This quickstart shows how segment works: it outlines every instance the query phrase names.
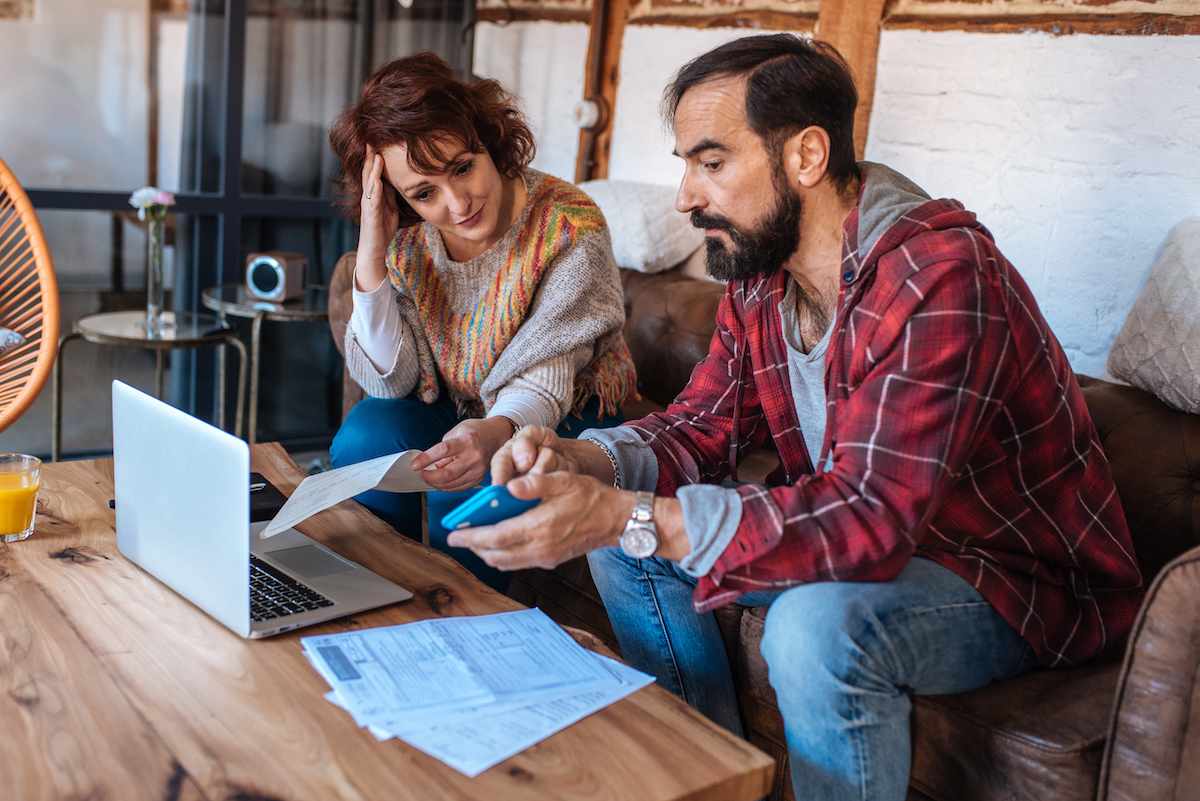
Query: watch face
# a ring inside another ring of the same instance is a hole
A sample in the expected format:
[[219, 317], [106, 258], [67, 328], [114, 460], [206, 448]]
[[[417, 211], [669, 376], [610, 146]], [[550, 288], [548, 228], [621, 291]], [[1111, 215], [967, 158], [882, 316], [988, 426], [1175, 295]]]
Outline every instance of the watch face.
[[627, 554], [635, 558], [650, 558], [658, 548], [658, 538], [656, 532], [648, 526], [631, 524], [625, 531], [620, 539], [620, 545]]

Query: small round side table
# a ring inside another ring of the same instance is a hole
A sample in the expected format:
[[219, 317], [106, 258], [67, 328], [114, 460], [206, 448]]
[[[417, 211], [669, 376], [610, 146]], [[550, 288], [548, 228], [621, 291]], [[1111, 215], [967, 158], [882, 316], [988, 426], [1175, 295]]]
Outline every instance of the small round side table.
[[206, 308], [216, 311], [223, 324], [227, 315], [253, 320], [251, 328], [250, 367], [247, 440], [251, 445], [256, 442], [261, 335], [263, 321], [284, 322], [315, 322], [328, 320], [329, 291], [326, 285], [310, 285], [303, 296], [282, 303], [263, 301], [249, 294], [244, 285], [235, 283], [211, 287], [202, 291], [201, 302]]
[[[163, 312], [165, 327], [153, 333], [137, 326], [146, 320], [145, 310], [104, 312], [79, 317], [74, 323], [72, 333], [60, 337], [53, 379], [53, 407], [51, 461], [58, 462], [61, 454], [63, 348], [68, 341], [81, 338], [92, 343], [111, 346], [154, 350], [156, 354], [156, 397], [163, 399], [163, 355], [166, 351], [224, 345], [237, 348], [240, 358], [234, 435], [241, 438], [242, 422], [242, 406], [244, 402], [247, 364], [247, 351], [244, 343], [214, 315], [185, 312]], [[225, 397], [225, 377], [223, 369], [218, 377], [218, 397]], [[218, 427], [225, 428], [224, 403], [218, 403]], [[225, 351], [221, 349], [222, 361]]]

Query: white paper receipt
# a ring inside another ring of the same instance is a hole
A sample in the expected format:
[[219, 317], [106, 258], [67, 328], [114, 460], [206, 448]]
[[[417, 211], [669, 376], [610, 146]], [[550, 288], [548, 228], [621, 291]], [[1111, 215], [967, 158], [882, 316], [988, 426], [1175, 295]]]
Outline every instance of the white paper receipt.
[[271, 537], [340, 502], [372, 489], [395, 492], [422, 492], [431, 489], [411, 467], [411, 461], [421, 451], [410, 450], [311, 475], [303, 480], [261, 534], [260, 538]]

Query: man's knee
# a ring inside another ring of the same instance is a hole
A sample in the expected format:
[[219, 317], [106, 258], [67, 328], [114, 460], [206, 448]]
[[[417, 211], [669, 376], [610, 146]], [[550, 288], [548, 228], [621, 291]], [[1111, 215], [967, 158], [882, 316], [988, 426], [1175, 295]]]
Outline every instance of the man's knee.
[[854, 662], [865, 656], [865, 635], [874, 629], [872, 609], [855, 590], [854, 585], [832, 582], [820, 582], [789, 589], [772, 603], [768, 610], [760, 649], [774, 679], [784, 674], [811, 675], [814, 670], [826, 674], [844, 674]]

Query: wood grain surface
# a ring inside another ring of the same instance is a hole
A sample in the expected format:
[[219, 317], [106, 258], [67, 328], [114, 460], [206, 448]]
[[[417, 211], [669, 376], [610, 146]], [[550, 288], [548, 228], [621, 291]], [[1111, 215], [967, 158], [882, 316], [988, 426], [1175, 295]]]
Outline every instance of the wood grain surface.
[[[298, 525], [304, 533], [416, 593], [413, 600], [365, 614], [257, 641], [241, 639], [123, 557], [116, 549], [110, 460], [45, 464], [34, 536], [0, 547], [0, 799], [363, 799], [754, 799], [767, 794], [775, 765], [767, 755], [712, 724], [656, 685], [645, 688], [472, 779], [398, 740], [380, 743], [322, 696], [329, 688], [301, 654], [300, 636], [409, 622], [430, 617], [492, 613], [521, 608], [515, 601], [489, 590], [451, 559], [405, 538], [349, 500]], [[289, 494], [305, 475], [276, 443], [252, 446], [252, 467]], [[577, 632], [584, 645], [599, 645]]]

